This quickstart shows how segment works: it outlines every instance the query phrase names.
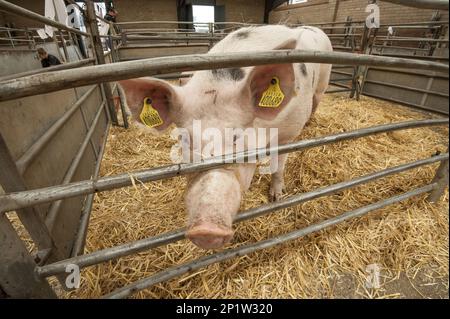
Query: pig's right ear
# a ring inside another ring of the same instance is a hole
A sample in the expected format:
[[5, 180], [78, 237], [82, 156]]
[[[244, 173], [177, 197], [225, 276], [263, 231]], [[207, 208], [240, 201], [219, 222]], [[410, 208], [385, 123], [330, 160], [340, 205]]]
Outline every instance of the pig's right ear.
[[131, 113], [133, 120], [144, 125], [150, 126], [141, 120], [141, 114], [143, 111], [145, 101], [151, 101], [151, 107], [156, 111], [153, 115], [160, 118], [159, 124], [152, 127], [158, 130], [165, 130], [173, 121], [174, 114], [179, 107], [180, 106], [179, 99], [174, 87], [164, 81], [150, 78], [140, 78], [121, 81], [118, 82], [122, 89], [126, 97], [127, 105]]

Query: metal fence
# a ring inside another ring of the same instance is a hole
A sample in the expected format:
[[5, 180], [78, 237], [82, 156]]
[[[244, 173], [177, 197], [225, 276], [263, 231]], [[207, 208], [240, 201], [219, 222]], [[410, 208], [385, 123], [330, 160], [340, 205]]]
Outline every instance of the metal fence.
[[[0, 285], [6, 294], [12, 297], [24, 297], [47, 298], [56, 297], [45, 278], [52, 276], [63, 276], [68, 265], [74, 264], [81, 268], [94, 265], [180, 240], [184, 238], [185, 229], [180, 229], [167, 233], [87, 254], [76, 256], [82, 251], [94, 194], [98, 192], [129, 186], [137, 179], [145, 183], [224, 166], [232, 160], [244, 160], [258, 155], [267, 156], [275, 151], [281, 154], [392, 131], [423, 127], [449, 125], [448, 117], [388, 124], [296, 142], [274, 148], [251, 151], [213, 158], [197, 163], [171, 165], [100, 178], [97, 175], [104, 146], [99, 150], [93, 178], [30, 190], [18, 187], [0, 196], [0, 230], [2, 234], [0, 245]], [[341, 52], [330, 52], [287, 50], [275, 51], [217, 54], [213, 55], [188, 55], [180, 59], [173, 57], [166, 57], [91, 66], [67, 70], [61, 70], [11, 79], [0, 82], [0, 101], [10, 101], [71, 88], [144, 76], [160, 75], [176, 72], [282, 63], [325, 63], [356, 66], [363, 65], [383, 67], [410, 68], [448, 73], [448, 65], [439, 62]], [[363, 215], [380, 208], [422, 194], [429, 193], [428, 199], [433, 202], [440, 198], [448, 184], [448, 168], [449, 154], [445, 153], [390, 168], [278, 201], [240, 212], [233, 222], [237, 223], [328, 195], [378, 179], [422, 166], [440, 162], [435, 178], [427, 185], [360, 208], [292, 232], [259, 242], [221, 251], [163, 271], [116, 290], [104, 297], [111, 298], [123, 298], [156, 284], [209, 265], [286, 242]], [[82, 214], [77, 219], [79, 230], [74, 240], [72, 257], [50, 262], [44, 258], [56, 248], [55, 241], [48, 233], [48, 228], [38, 220], [34, 208], [43, 205], [77, 198], [87, 196]], [[40, 226], [36, 233], [43, 232], [47, 240], [39, 245], [40, 255], [45, 256], [38, 264], [29, 254], [4, 213], [13, 211], [20, 212], [24, 226], [31, 234], [36, 225]], [[19, 165], [7, 157], [8, 147], [0, 143], [0, 163], [10, 179], [17, 173], [27, 160], [20, 161]], [[94, 118], [94, 123], [103, 111], [108, 99], [104, 98]], [[86, 138], [83, 147], [87, 147], [90, 138]]]

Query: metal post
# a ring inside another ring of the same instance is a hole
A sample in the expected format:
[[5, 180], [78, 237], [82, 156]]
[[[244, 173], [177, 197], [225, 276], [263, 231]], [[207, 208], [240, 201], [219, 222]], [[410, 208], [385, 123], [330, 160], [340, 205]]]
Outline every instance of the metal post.
[[[427, 199], [429, 201], [433, 203], [437, 202], [442, 196], [443, 195], [446, 188], [449, 184], [449, 161], [448, 159], [446, 160], [441, 162], [441, 163], [436, 172], [436, 174], [434, 178], [432, 183], [437, 183], [437, 187], [431, 192]], [[449, 150], [447, 147], [447, 154]]]
[[[19, 218], [40, 250], [51, 248], [54, 248], [49, 231], [45, 226], [42, 214], [37, 208], [30, 207], [17, 210], [17, 214]], [[17, 192], [26, 190], [26, 186], [18, 170], [6, 143], [4, 140], [2, 135], [0, 133], [0, 184], [5, 192]]]
[[6, 294], [6, 297], [15, 298], [56, 298], [56, 295], [45, 279], [39, 279], [34, 272], [36, 265], [27, 249], [15, 231], [6, 215], [0, 215], [0, 232], [1, 236], [0, 245], [0, 290]]
[[[86, 3], [87, 8], [85, 17], [90, 30], [94, 53], [96, 57], [97, 64], [105, 64], [105, 61], [103, 49], [97, 23], [94, 5], [92, 0], [88, 0]], [[115, 111], [112, 92], [109, 83], [103, 83], [102, 85], [105, 96], [106, 101], [112, 121], [114, 125], [118, 125], [117, 115]]]
[[61, 30], [58, 30], [59, 35], [61, 40], [64, 54], [66, 62], [70, 62], [70, 60], [64, 36]]

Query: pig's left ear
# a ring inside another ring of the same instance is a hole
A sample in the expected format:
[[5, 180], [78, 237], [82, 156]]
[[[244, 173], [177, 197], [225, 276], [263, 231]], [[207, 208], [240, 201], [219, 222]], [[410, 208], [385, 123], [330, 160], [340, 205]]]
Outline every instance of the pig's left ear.
[[118, 82], [126, 96], [127, 105], [131, 113], [133, 120], [147, 126], [161, 131], [167, 128], [173, 122], [180, 107], [179, 97], [174, 86], [164, 81], [151, 78], [140, 78], [136, 79], [126, 80]]
[[[278, 64], [272, 65], [255, 66], [249, 74], [244, 90], [244, 95], [251, 105], [253, 111], [256, 117], [268, 120], [275, 118], [279, 113], [290, 101], [295, 94], [295, 74], [292, 64]], [[296, 40], [291, 40], [276, 48], [275, 50], [294, 49], [296, 45]]]

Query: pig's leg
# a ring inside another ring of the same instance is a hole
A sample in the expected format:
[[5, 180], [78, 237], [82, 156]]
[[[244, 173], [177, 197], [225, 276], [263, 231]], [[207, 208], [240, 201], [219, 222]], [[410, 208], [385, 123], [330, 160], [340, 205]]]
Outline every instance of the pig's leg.
[[284, 176], [285, 165], [287, 160], [288, 154], [278, 155], [278, 167], [276, 171], [271, 176], [271, 180], [269, 198], [270, 201], [276, 201], [280, 200], [283, 194], [283, 191], [285, 191]]
[[324, 93], [320, 93], [316, 92], [313, 97], [312, 111], [311, 115], [313, 115], [314, 114], [324, 95]]

